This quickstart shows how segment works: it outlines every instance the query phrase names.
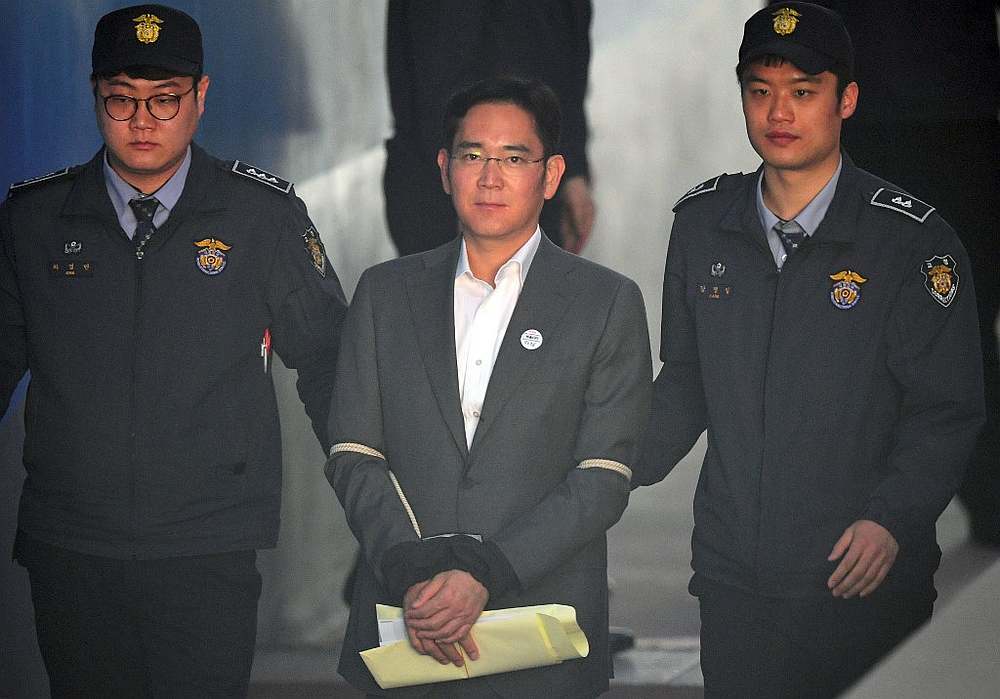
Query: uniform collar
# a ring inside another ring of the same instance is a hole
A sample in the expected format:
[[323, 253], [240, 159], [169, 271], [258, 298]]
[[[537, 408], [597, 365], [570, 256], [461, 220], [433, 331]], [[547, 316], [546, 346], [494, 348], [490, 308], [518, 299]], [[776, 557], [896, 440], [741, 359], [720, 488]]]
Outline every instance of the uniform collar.
[[[128, 202], [142, 194], [120, 176], [109, 164], [107, 150], [104, 148], [103, 163], [103, 172], [108, 194], [122, 228], [126, 231], [135, 230], [136, 218]], [[154, 194], [160, 205], [152, 221], [158, 228], [162, 226], [180, 198], [186, 182], [192, 159], [192, 152], [189, 144], [179, 169]]]
[[[835, 171], [824, 186], [793, 220], [799, 224], [807, 236], [812, 236], [820, 226], [833, 200], [844, 162], [842, 156]], [[764, 177], [763, 168], [757, 178], [756, 187], [756, 208], [764, 231], [770, 231], [781, 219], [768, 209], [764, 201], [762, 189]]]
[[[820, 242], [853, 242], [859, 234], [857, 219], [859, 208], [865, 205], [873, 192], [865, 193], [864, 173], [856, 167], [847, 153], [841, 150], [842, 161], [841, 171], [825, 215], [812, 235]], [[739, 194], [733, 197], [719, 224], [722, 229], [752, 235], [764, 250], [770, 250], [762, 226], [756, 203], [757, 183], [763, 164], [756, 172], [745, 176], [740, 185]]]
[[104, 148], [102, 147], [80, 172], [79, 176], [75, 180], [60, 212], [61, 216], [94, 216], [111, 221], [116, 221], [116, 212], [108, 193], [103, 172]]
[[[103, 146], [82, 169], [77, 177], [60, 213], [65, 216], [95, 215], [101, 218], [115, 220], [117, 212], [109, 194], [104, 171], [105, 155]], [[171, 209], [171, 221], [177, 219], [183, 211], [186, 215], [202, 206], [207, 192], [219, 190], [219, 184], [214, 176], [213, 159], [194, 143], [189, 145], [190, 153], [190, 165], [181, 194]], [[225, 198], [216, 197], [218, 201], [208, 205], [212, 209], [226, 209]]]
[[856, 167], [847, 153], [841, 150], [842, 161], [841, 169], [836, 186], [826, 212], [815, 231], [814, 236], [818, 241], [851, 243], [855, 241], [859, 235], [864, 235], [859, 224], [859, 214], [867, 208], [869, 195], [865, 196], [863, 177], [865, 173]]

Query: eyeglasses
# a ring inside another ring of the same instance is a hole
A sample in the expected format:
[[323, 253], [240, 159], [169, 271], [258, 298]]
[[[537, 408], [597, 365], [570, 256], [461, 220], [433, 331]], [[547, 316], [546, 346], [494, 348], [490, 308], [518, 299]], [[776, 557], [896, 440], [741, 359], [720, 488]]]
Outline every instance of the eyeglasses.
[[455, 161], [457, 167], [470, 170], [477, 168], [483, 168], [490, 161], [495, 161], [501, 170], [513, 174], [526, 172], [531, 165], [544, 161], [546, 157], [535, 159], [529, 159], [522, 155], [510, 155], [502, 157], [489, 157], [479, 152], [473, 151], [463, 151], [449, 156], [451, 160]]
[[136, 98], [124, 95], [111, 95], [103, 97], [104, 108], [109, 117], [116, 121], [126, 121], [132, 119], [137, 112], [139, 103], [145, 103], [147, 110], [151, 116], [158, 120], [165, 121], [172, 119], [179, 113], [181, 98], [194, 90], [194, 85], [188, 91], [178, 94], [168, 93], [160, 94], [147, 98]]

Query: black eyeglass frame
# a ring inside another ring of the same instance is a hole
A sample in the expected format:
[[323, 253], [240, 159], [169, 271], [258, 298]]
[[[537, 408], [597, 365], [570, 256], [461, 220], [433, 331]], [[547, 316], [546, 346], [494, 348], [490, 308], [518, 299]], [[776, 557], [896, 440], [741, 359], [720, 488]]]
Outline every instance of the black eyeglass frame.
[[[139, 103], [145, 103], [146, 109], [150, 116], [159, 121], [169, 121], [176, 117], [180, 110], [181, 99], [186, 95], [194, 91], [196, 86], [192, 85], [193, 86], [183, 93], [160, 93], [147, 98], [137, 98], [127, 95], [113, 94], [105, 96], [101, 96], [105, 112], [112, 120], [120, 122], [128, 121], [135, 117], [139, 108]], [[157, 116], [150, 107], [150, 101], [163, 98], [164, 97], [170, 97], [175, 98], [175, 111], [170, 117], [163, 117]], [[132, 109], [130, 113], [127, 117], [120, 118], [113, 115], [109, 109], [108, 104], [111, 99], [126, 100], [132, 104]]]

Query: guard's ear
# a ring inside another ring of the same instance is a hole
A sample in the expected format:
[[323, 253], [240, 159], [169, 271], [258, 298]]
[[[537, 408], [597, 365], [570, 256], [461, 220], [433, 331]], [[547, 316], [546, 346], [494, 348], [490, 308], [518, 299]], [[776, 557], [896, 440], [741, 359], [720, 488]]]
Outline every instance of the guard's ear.
[[209, 76], [203, 75], [200, 79], [196, 87], [198, 114], [200, 118], [203, 115], [206, 103], [206, 94], [211, 83]]
[[855, 82], [851, 82], [845, 88], [840, 101], [839, 110], [841, 119], [846, 119], [852, 116], [856, 109], [858, 101], [859, 91], [859, 85]]

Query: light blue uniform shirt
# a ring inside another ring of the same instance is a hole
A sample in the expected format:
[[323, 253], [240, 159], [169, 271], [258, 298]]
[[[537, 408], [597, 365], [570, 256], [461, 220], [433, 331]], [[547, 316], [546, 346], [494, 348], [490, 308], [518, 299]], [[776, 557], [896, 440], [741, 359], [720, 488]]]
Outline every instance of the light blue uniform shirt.
[[[143, 194], [118, 175], [109, 164], [106, 149], [103, 167], [107, 190], [122, 229], [129, 239], [133, 238], [137, 224], [135, 215], [128, 202]], [[189, 145], [180, 166], [168, 181], [154, 193], [159, 204], [153, 218], [153, 225], [158, 229], [166, 222], [172, 209], [176, 204], [182, 193], [191, 162], [191, 149]]]
[[[792, 219], [800, 225], [807, 236], [811, 236], [823, 220], [835, 193], [837, 184], [842, 168], [843, 161], [842, 156], [836, 170], [829, 181], [801, 212]], [[781, 270], [787, 255], [774, 227], [781, 219], [769, 210], [764, 203], [762, 188], [764, 174], [763, 169], [758, 179], [756, 199], [758, 214], [777, 268]]]

